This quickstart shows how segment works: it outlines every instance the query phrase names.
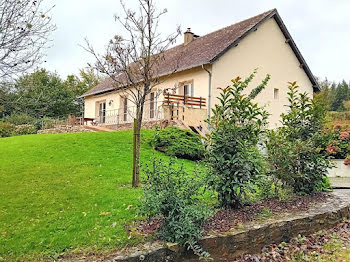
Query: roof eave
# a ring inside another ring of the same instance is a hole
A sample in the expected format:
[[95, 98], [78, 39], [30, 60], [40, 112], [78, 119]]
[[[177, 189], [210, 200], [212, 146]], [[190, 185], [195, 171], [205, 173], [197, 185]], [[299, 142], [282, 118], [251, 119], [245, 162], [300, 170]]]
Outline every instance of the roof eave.
[[279, 26], [284, 35], [286, 39], [289, 39], [288, 43], [297, 57], [300, 63], [300, 64], [304, 70], [312, 84], [314, 92], [318, 92], [321, 91], [320, 87], [316, 79], [308, 65], [302, 55], [291, 35], [288, 30], [276, 9], [275, 12], [273, 16], [275, 20]]
[[[207, 65], [212, 63], [210, 62], [206, 62], [202, 63], [187, 67], [179, 69], [181, 70], [171, 71], [167, 72], [159, 75], [158, 78], [167, 76], [173, 74], [174, 74], [188, 70], [194, 69], [195, 68], [200, 67], [203, 65]], [[91, 93], [86, 93], [82, 95], [77, 97], [78, 98], [84, 98], [88, 96], [98, 95], [101, 94], [113, 91], [117, 91], [122, 88], [110, 88], [112, 89], [107, 89], [102, 91], [98, 91]]]

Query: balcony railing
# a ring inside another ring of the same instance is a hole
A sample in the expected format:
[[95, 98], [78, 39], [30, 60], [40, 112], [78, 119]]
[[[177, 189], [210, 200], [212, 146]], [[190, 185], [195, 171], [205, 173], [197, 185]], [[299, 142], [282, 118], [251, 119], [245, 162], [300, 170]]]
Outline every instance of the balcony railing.
[[[133, 122], [135, 117], [136, 117], [136, 106], [130, 106], [126, 108], [126, 109], [122, 108], [111, 110], [106, 110], [99, 113], [101, 114], [96, 117], [97, 124], [100, 125], [116, 125], [121, 124], [132, 123]], [[154, 107], [149, 107], [149, 103], [144, 104], [143, 121], [154, 121], [159, 120], [163, 118], [163, 115], [162, 106], [158, 106], [154, 105]]]
[[201, 108], [206, 107], [206, 98], [200, 97], [195, 97], [183, 95], [169, 94], [165, 94], [164, 97], [164, 102], [166, 105], [181, 104], [197, 107]]

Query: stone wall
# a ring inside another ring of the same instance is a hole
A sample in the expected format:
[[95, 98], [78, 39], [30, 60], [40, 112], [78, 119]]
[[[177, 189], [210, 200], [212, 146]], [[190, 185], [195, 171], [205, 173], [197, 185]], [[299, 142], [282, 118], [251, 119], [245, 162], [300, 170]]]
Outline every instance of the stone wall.
[[[271, 219], [259, 224], [252, 223], [244, 225], [239, 229], [220, 235], [207, 236], [200, 241], [200, 245], [211, 254], [213, 261], [230, 261], [235, 257], [239, 256], [245, 253], [259, 253], [263, 247], [271, 244], [289, 240], [299, 234], [306, 235], [314, 233], [318, 231], [331, 228], [346, 219], [350, 219], [350, 190], [345, 191], [337, 190], [332, 193], [332, 198], [322, 204], [312, 207], [306, 212], [302, 212], [290, 214], [285, 214], [280, 217]], [[146, 244], [142, 247], [131, 249], [127, 252], [115, 254], [108, 259], [104, 259], [104, 261], [121, 261], [126, 262], [147, 261], [151, 262], [162, 261], [200, 261], [197, 257], [175, 244], [169, 244], [158, 242]]]
[[[158, 126], [161, 128], [165, 128], [169, 126], [177, 126], [181, 128], [185, 128], [179, 121], [163, 120], [159, 120], [155, 121], [146, 121], [142, 123], [142, 128], [145, 129], [152, 129], [157, 126]], [[107, 127], [114, 130], [128, 130], [133, 129], [133, 123], [127, 123], [123, 124], [113, 125], [108, 125]]]
[[89, 132], [93, 132], [95, 131], [82, 127], [84, 126], [74, 125], [59, 125], [53, 128], [49, 129], [38, 130], [38, 134], [44, 134], [61, 133], [70, 133]]

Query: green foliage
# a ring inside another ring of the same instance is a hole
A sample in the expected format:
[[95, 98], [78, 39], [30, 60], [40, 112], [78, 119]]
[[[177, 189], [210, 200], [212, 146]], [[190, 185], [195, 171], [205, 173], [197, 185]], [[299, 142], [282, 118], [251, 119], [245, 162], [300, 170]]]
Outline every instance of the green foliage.
[[0, 137], [9, 137], [13, 135], [15, 131], [15, 126], [12, 124], [8, 122], [4, 122], [0, 121]]
[[332, 82], [334, 83], [332, 83], [327, 80], [320, 82], [321, 90], [321, 94], [317, 95], [326, 102], [326, 106], [327, 110], [334, 111], [338, 111], [338, 112], [346, 110], [346, 106], [344, 104], [345, 101], [350, 100], [350, 84], [345, 81], [344, 80], [338, 83]]
[[329, 160], [322, 154], [320, 154], [319, 142], [322, 138], [323, 134], [321, 132], [325, 116], [325, 110], [309, 98], [306, 93], [298, 94], [298, 87], [294, 81], [289, 87], [289, 101], [288, 112], [281, 115], [282, 119], [282, 127], [275, 131], [270, 131], [268, 136], [267, 147], [271, 173], [274, 177], [281, 181], [284, 186], [293, 188], [293, 191], [298, 194], [309, 194], [318, 191], [327, 174], [327, 170], [331, 165]]
[[164, 240], [170, 242], [174, 242], [191, 247], [197, 246], [197, 241], [202, 237], [202, 227], [211, 212], [210, 207], [204, 202], [203, 197], [205, 182], [202, 175], [197, 172], [190, 174], [185, 170], [183, 166], [176, 166], [174, 158], [167, 162], [157, 159], [153, 159], [150, 165], [146, 165], [144, 171], [146, 176], [143, 186], [143, 196], [141, 199], [141, 212], [150, 218], [159, 217], [163, 218], [160, 230], [160, 237]]
[[94, 87], [99, 84], [99, 82], [103, 79], [92, 69], [90, 68], [86, 69], [81, 69], [79, 73], [79, 76], [73, 75], [68, 75], [66, 80], [64, 81], [64, 85], [65, 85], [72, 91], [74, 95], [73, 100], [74, 108], [74, 112], [71, 112], [78, 114], [84, 111], [84, 99], [78, 97], [82, 95], [90, 89]]
[[[219, 101], [213, 110], [213, 115], [208, 121], [211, 131], [212, 131], [208, 138], [207, 149], [207, 161], [211, 171], [209, 177], [210, 181], [210, 185], [218, 194], [218, 198], [220, 206], [225, 207], [237, 208], [241, 206], [247, 190], [252, 190], [252, 181], [259, 176], [264, 175], [264, 158], [258, 149], [257, 145], [264, 131], [265, 126], [267, 122], [267, 112], [251, 100], [251, 98], [243, 94], [248, 85], [253, 80], [256, 71], [243, 81], [238, 77], [232, 81], [232, 87], [227, 87], [221, 90]], [[265, 88], [269, 76], [267, 76], [258, 89], [262, 91], [261, 85]], [[256, 97], [255, 93], [251, 97]], [[256, 92], [257, 88], [252, 91]]]
[[276, 179], [276, 176], [267, 175], [259, 178], [255, 183], [257, 187], [256, 191], [257, 199], [261, 200], [262, 199], [277, 198], [281, 201], [292, 199], [295, 195], [293, 192], [292, 188], [289, 187], [282, 184], [280, 180]]
[[11, 123], [15, 125], [22, 125], [29, 124], [36, 125], [37, 123], [37, 119], [25, 113], [18, 113], [16, 114], [14, 113], [10, 115], [3, 118], [3, 122], [4, 121]]
[[324, 192], [330, 190], [331, 186], [331, 184], [330, 179], [326, 176], [324, 176], [322, 180], [317, 183], [315, 187], [315, 191], [320, 192]]
[[[12, 116], [20, 115], [24, 121], [23, 114], [36, 119], [44, 117], [53, 117], [51, 118], [65, 117], [69, 114], [81, 114], [83, 107], [83, 99], [76, 98], [81, 95], [89, 89], [98, 84], [101, 78], [91, 70], [80, 70], [80, 76], [70, 75], [64, 82], [56, 73], [52, 73], [44, 69], [40, 69], [33, 73], [25, 75], [17, 79], [14, 84], [2, 84], [0, 91], [0, 112], [2, 116]], [[32, 122], [16, 123], [17, 124], [35, 124]]]
[[165, 153], [170, 156], [174, 156], [180, 158], [192, 160], [201, 160], [204, 156], [204, 148], [203, 144], [199, 135], [189, 130], [186, 130], [175, 127], [168, 127], [164, 129], [156, 129], [154, 138], [151, 142], [151, 145], [157, 150]]
[[22, 112], [30, 115], [38, 119], [44, 116], [54, 117], [67, 115], [74, 110], [74, 93], [65, 85], [58, 75], [49, 72], [44, 69], [42, 69], [31, 74], [19, 78], [16, 82], [14, 87], [17, 98], [14, 102], [16, 112]]

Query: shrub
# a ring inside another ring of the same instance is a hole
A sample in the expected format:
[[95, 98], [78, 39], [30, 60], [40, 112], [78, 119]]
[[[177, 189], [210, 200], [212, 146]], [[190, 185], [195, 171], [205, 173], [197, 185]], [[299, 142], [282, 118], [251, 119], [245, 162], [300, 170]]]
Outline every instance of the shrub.
[[15, 135], [21, 135], [32, 134], [36, 134], [37, 132], [36, 127], [33, 125], [28, 124], [24, 125], [20, 125], [16, 126], [15, 132], [14, 130]]
[[37, 121], [38, 120], [28, 114], [22, 113], [20, 113], [16, 114], [14, 113], [9, 116], [6, 116], [4, 119], [4, 121], [9, 122], [17, 126], [18, 125], [25, 125], [27, 124], [36, 125]]
[[255, 72], [243, 81], [238, 77], [232, 81], [232, 87], [227, 87], [221, 91], [220, 97], [218, 97], [219, 102], [213, 110], [213, 116], [208, 120], [212, 133], [208, 136], [207, 151], [207, 161], [211, 171], [209, 181], [210, 185], [218, 194], [218, 200], [221, 207], [240, 208], [242, 205], [246, 190], [252, 190], [251, 183], [256, 177], [264, 174], [264, 158], [258, 149], [257, 145], [264, 131], [265, 126], [267, 122], [267, 112], [251, 100], [265, 87], [269, 79], [268, 75], [260, 86], [254, 89], [249, 96], [242, 94], [255, 76]]
[[180, 158], [192, 160], [199, 160], [203, 158], [204, 152], [204, 148], [203, 144], [199, 135], [189, 130], [186, 130], [175, 127], [168, 127], [164, 129], [156, 129], [154, 139], [151, 141], [151, 145], [157, 150], [166, 153], [167, 155], [174, 156]]
[[348, 154], [350, 154], [350, 128], [337, 128], [330, 130], [326, 130], [325, 133], [326, 138], [323, 142], [322, 145], [326, 149], [322, 152], [330, 158], [343, 159], [345, 159]]
[[206, 253], [203, 253], [196, 243], [202, 237], [202, 228], [206, 219], [210, 215], [211, 210], [202, 197], [205, 184], [203, 178], [196, 173], [190, 174], [181, 166], [175, 166], [175, 162], [172, 158], [168, 163], [158, 159], [153, 159], [150, 166], [146, 166], [144, 170], [146, 177], [143, 186], [143, 197], [141, 200], [141, 214], [146, 215], [150, 218], [159, 217], [163, 218], [159, 234], [162, 239], [169, 242], [176, 242], [182, 245], [187, 245], [193, 249], [197, 253], [202, 253], [205, 257]]
[[12, 124], [8, 122], [4, 122], [0, 121], [0, 137], [9, 137], [13, 135], [15, 130], [15, 126]]
[[324, 155], [320, 153], [319, 141], [322, 141], [323, 134], [321, 131], [324, 123], [325, 113], [323, 109], [309, 98], [306, 93], [298, 94], [298, 87], [294, 81], [289, 87], [289, 104], [288, 112], [281, 115], [282, 119], [282, 127], [275, 131], [271, 131], [268, 136], [268, 140], [266, 144], [268, 151], [268, 159], [270, 164], [271, 174], [281, 181], [284, 185], [293, 188], [293, 191], [298, 194], [310, 194], [320, 189], [320, 185], [327, 185], [324, 182], [327, 174], [327, 170], [331, 167], [330, 161]]

